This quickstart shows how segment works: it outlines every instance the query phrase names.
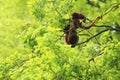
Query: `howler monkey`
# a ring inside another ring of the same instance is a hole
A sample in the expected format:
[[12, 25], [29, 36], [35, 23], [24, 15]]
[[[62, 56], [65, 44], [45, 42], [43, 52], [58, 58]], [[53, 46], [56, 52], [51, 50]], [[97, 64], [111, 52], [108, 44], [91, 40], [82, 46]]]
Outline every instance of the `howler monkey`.
[[102, 16], [99, 16], [94, 19], [90, 24], [90, 25], [86, 27], [82, 24], [86, 22], [86, 18], [83, 14], [79, 13], [76, 13], [76, 12], [72, 14], [72, 22], [64, 28], [65, 38], [65, 40], [68, 45], [71, 45], [71, 47], [75, 47], [78, 42], [79, 38], [77, 34], [77, 31], [75, 31], [79, 28], [88, 29], [92, 27], [95, 23], [97, 20], [102, 18]]

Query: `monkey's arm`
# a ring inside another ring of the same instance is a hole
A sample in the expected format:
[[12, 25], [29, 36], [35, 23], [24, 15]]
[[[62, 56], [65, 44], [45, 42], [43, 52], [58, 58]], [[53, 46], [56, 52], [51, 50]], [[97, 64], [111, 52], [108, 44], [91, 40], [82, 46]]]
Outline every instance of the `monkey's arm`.
[[87, 29], [88, 29], [92, 27], [95, 23], [96, 21], [102, 18], [102, 16], [99, 16], [97, 17], [91, 22], [89, 26], [85, 27], [82, 28]]

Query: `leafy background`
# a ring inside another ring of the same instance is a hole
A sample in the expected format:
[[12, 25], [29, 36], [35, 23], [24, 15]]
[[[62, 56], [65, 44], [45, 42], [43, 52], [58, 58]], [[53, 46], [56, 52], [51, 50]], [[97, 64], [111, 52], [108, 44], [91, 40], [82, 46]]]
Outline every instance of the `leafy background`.
[[[115, 4], [120, 4], [119, 0], [4, 0], [0, 0], [0, 80], [119, 80], [120, 78], [120, 36], [120, 10], [119, 5], [114, 9], [97, 22], [96, 25], [108, 25], [108, 27], [119, 29], [119, 31], [114, 30], [109, 30], [95, 37], [88, 42], [81, 44], [80, 43], [84, 41], [90, 37], [96, 34], [102, 30], [106, 29], [106, 26], [100, 26], [102, 27], [94, 26], [88, 30], [78, 29], [79, 39], [79, 44], [74, 48], [72, 48], [64, 42], [64, 35], [62, 31], [64, 27], [70, 23], [69, 18], [70, 20], [72, 12], [80, 12], [84, 15], [91, 20], [100, 15], [104, 13], [107, 9]], [[91, 22], [87, 21], [86, 26]]]

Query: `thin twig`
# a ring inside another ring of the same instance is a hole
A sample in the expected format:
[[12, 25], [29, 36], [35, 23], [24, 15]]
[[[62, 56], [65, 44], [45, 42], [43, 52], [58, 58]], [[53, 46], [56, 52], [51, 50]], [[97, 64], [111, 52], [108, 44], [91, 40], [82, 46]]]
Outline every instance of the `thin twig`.
[[[117, 9], [120, 4], [120, 3], [115, 3], [113, 4], [105, 11], [106, 12], [101, 15], [102, 17], [109, 13], [110, 12], [115, 9]], [[115, 4], [115, 5], [114, 6], [114, 4]]]
[[[100, 44], [97, 38], [95, 37], [96, 42], [99, 44]], [[87, 32], [93, 36], [93, 35], [90, 31], [86, 30]]]
[[[110, 7], [104, 11], [105, 12], [100, 15], [102, 17], [106, 15], [113, 10], [119, 8], [120, 3], [115, 3], [111, 5], [110, 6]], [[88, 18], [85, 19], [88, 20], [90, 22], [92, 22], [92, 20]]]
[[59, 38], [54, 41], [56, 42], [61, 39], [64, 35], [64, 32]]
[[53, 5], [56, 12], [62, 17], [61, 13], [60, 13], [54, 4], [54, 3], [53, 1]]

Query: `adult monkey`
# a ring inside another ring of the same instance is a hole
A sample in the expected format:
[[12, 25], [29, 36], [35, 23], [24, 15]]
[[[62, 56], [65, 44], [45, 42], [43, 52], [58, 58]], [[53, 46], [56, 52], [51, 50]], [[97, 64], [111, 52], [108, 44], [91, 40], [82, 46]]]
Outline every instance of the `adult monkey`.
[[78, 28], [89, 29], [94, 25], [97, 20], [102, 18], [102, 16], [99, 16], [94, 19], [90, 24], [90, 25], [86, 27], [82, 24], [86, 22], [86, 18], [83, 14], [79, 13], [76, 13], [76, 12], [72, 14], [72, 23], [67, 26], [64, 28], [64, 32], [66, 35], [65, 36], [65, 40], [68, 45], [71, 45], [72, 48], [75, 47], [79, 40], [79, 38], [76, 31]]

